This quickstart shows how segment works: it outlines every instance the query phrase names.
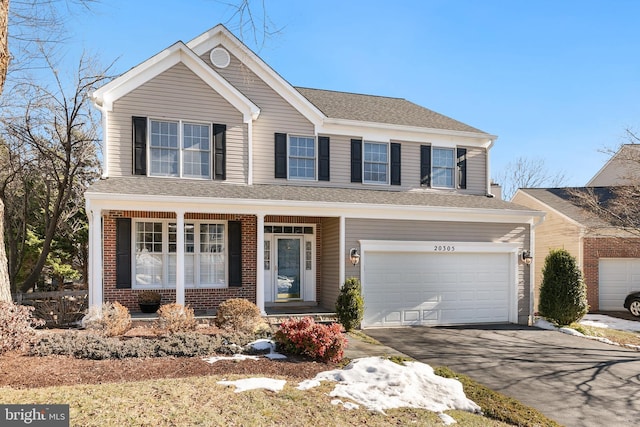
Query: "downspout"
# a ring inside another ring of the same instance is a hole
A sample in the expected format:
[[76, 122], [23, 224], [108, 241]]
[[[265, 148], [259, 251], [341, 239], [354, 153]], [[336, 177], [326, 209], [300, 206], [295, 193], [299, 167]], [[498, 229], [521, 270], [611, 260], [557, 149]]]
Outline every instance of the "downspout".
[[535, 287], [535, 278], [536, 264], [535, 259], [537, 255], [537, 251], [535, 249], [535, 230], [538, 226], [544, 222], [545, 215], [541, 215], [538, 220], [533, 222], [530, 226], [530, 238], [529, 247], [531, 252], [533, 248], [533, 257], [532, 262], [529, 266], [529, 273], [530, 295], [529, 320], [528, 322], [529, 326], [533, 326], [534, 309]]
[[491, 192], [491, 186], [490, 165], [490, 158], [489, 153], [490, 149], [494, 146], [495, 140], [491, 139], [488, 146], [486, 148], [486, 196], [491, 198], [495, 197]]
[[107, 110], [102, 103], [100, 103], [97, 99], [93, 99], [93, 103], [96, 108], [101, 112], [102, 126], [102, 160], [103, 168], [101, 177], [102, 179], [107, 178], [109, 174], [108, 155], [107, 137], [108, 135], [108, 117]]
[[247, 140], [248, 138], [247, 145], [248, 156], [247, 169], [248, 167], [247, 176], [247, 184], [252, 186], [253, 180], [253, 161], [252, 138], [253, 140], [252, 131], [252, 121], [251, 119], [247, 121]]

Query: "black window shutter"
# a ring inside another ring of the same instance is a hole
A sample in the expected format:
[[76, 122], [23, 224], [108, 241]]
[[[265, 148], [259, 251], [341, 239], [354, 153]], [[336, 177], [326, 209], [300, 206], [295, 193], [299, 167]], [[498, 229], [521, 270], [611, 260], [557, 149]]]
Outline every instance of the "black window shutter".
[[136, 117], [132, 117], [133, 127], [132, 137], [133, 141], [133, 171], [135, 175], [146, 175], [146, 151], [147, 129], [147, 117]]
[[275, 133], [275, 178], [287, 178], [287, 135], [284, 133]]
[[214, 174], [213, 178], [216, 180], [226, 180], [226, 125], [222, 124], [214, 124], [213, 127], [214, 151]]
[[458, 188], [463, 189], [467, 188], [466, 178], [467, 172], [467, 148], [457, 148], [457, 157], [458, 179]]
[[351, 139], [351, 183], [362, 183], [362, 140], [356, 139]]
[[427, 145], [420, 145], [420, 165], [421, 170], [420, 172], [421, 176], [420, 185], [430, 187], [431, 169], [431, 146]]
[[390, 143], [390, 168], [391, 172], [390, 179], [390, 185], [401, 185], [401, 143]]
[[325, 136], [318, 136], [318, 181], [330, 181], [330, 138]]
[[131, 256], [131, 218], [116, 218], [116, 288], [131, 288], [132, 283]]
[[228, 264], [229, 272], [228, 274], [230, 287], [242, 287], [242, 227], [240, 221], [228, 221]]

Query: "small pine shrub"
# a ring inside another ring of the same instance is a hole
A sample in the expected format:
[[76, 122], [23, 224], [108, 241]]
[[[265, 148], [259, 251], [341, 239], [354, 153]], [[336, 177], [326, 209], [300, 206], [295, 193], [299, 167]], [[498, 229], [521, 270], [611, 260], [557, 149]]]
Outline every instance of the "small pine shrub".
[[91, 329], [108, 337], [112, 337], [122, 335], [130, 329], [131, 325], [131, 317], [128, 309], [119, 303], [106, 302], [99, 308], [95, 307], [91, 307], [86, 315], [82, 320], [82, 326], [87, 329]]
[[160, 328], [172, 333], [191, 331], [196, 328], [196, 322], [193, 309], [188, 306], [184, 306], [177, 303], [172, 303], [163, 305], [162, 305], [158, 311], [158, 325]]
[[301, 319], [290, 319], [282, 323], [279, 330], [274, 335], [274, 339], [277, 344], [283, 351], [287, 353], [303, 355], [308, 357], [326, 362], [339, 362], [343, 357], [346, 340], [341, 331], [341, 326], [336, 323], [330, 325], [326, 325], [317, 323], [310, 317], [305, 317]]
[[44, 320], [33, 318], [32, 314], [34, 307], [19, 305], [9, 302], [0, 302], [0, 354], [13, 350], [20, 350], [24, 348], [34, 336], [34, 332], [33, 328], [44, 325]]
[[216, 315], [215, 322], [216, 326], [223, 329], [233, 331], [250, 334], [253, 333], [261, 327], [264, 322], [261, 316], [259, 308], [247, 299], [236, 298], [226, 300], [219, 305]]
[[347, 279], [340, 291], [336, 304], [336, 314], [339, 322], [342, 324], [346, 331], [350, 331], [360, 326], [364, 313], [364, 302], [361, 293], [361, 285], [359, 279], [351, 277]]
[[564, 249], [552, 250], [546, 258], [543, 270], [543, 278], [540, 290], [539, 312], [544, 317], [560, 326], [568, 325], [580, 319], [587, 313], [588, 309], [586, 286], [583, 281], [582, 274], [578, 267], [575, 258]]

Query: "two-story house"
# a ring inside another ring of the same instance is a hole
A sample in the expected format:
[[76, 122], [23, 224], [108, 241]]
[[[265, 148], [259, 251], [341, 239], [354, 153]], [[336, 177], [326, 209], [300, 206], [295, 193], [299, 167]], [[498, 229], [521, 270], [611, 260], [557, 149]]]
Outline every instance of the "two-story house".
[[116, 300], [136, 311], [136, 294], [143, 289], [159, 289], [165, 299], [212, 312], [224, 299], [240, 297], [254, 301], [263, 312], [270, 307], [299, 305], [333, 308], [342, 283], [350, 276], [361, 278], [365, 303], [364, 326], [498, 322], [527, 323], [531, 312], [531, 269], [520, 259], [531, 243], [531, 230], [542, 214], [492, 197], [489, 193], [489, 152], [497, 137], [402, 99], [293, 87], [220, 24], [186, 44], [179, 41], [94, 92], [94, 103], [103, 112], [104, 176], [86, 191], [86, 206], [90, 221], [90, 305]]

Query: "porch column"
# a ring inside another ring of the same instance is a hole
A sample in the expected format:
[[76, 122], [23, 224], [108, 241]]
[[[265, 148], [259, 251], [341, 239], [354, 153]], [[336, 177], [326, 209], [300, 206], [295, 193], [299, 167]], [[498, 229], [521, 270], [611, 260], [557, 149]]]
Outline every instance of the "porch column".
[[184, 264], [184, 211], [176, 211], [176, 303], [183, 305], [185, 305], [185, 297]]
[[339, 230], [339, 281], [339, 287], [340, 289], [345, 282], [345, 260], [346, 256], [345, 241], [346, 240], [345, 235], [345, 217], [341, 215], [340, 219]]
[[257, 236], [256, 237], [256, 243], [257, 247], [256, 254], [256, 304], [262, 315], [266, 315], [265, 308], [264, 283], [264, 219], [265, 215], [261, 213], [256, 215], [257, 222], [256, 229]]
[[89, 216], [89, 224], [90, 228], [89, 239], [89, 251], [88, 256], [90, 261], [89, 266], [89, 307], [94, 306], [98, 307], [102, 306], [103, 300], [103, 276], [102, 225], [102, 221], [101, 210], [97, 209], [87, 209]]

